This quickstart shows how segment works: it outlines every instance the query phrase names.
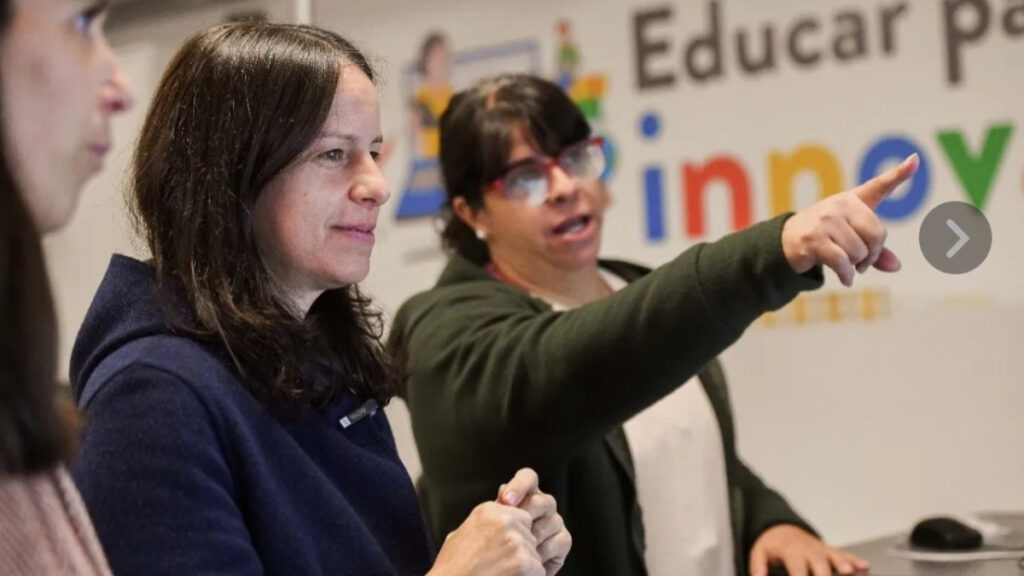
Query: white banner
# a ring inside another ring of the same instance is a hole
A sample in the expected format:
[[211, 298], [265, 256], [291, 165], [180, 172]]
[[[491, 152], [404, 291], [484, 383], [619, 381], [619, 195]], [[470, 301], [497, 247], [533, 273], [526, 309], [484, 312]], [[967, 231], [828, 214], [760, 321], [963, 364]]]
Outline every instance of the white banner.
[[[384, 62], [388, 74], [383, 90], [385, 124], [395, 148], [385, 168], [396, 194], [389, 207], [370, 282], [387, 309], [392, 309], [414, 289], [428, 287], [442, 264], [432, 218], [443, 195], [436, 163], [436, 118], [450, 94], [480, 77], [503, 71], [532, 71], [562, 83], [614, 148], [615, 166], [608, 182], [616, 201], [607, 217], [604, 253], [654, 264], [670, 259], [691, 243], [713, 238], [850, 187], [915, 151], [923, 158], [919, 174], [878, 210], [890, 228], [891, 245], [906, 264], [903, 273], [889, 277], [875, 272], [858, 279], [858, 290], [809, 297], [804, 314], [792, 309], [780, 321], [872, 321], [899, 310], [948, 302], [1021, 302], [1024, 276], [1015, 265], [1014, 247], [1023, 245], [1024, 200], [1020, 94], [1024, 91], [1024, 0], [878, 1], [776, 1], [629, 2], [592, 0], [587, 2], [486, 3], [428, 11], [403, 3], [391, 8], [387, 27], [361, 25], [360, 7], [318, 11], [318, 20], [358, 39]], [[930, 209], [950, 199], [968, 202], [986, 213], [995, 236], [987, 262], [969, 274], [951, 277], [928, 266], [918, 246], [918, 227]]]

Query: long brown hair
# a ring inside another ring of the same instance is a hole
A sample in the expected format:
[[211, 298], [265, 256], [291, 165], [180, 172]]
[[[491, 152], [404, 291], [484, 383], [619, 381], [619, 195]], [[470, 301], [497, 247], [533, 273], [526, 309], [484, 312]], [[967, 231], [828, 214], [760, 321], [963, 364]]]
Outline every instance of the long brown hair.
[[[39, 236], [32, 222], [10, 167], [4, 138], [0, 136], [0, 475], [37, 473], [52, 468], [71, 454], [73, 433], [69, 419], [72, 413], [69, 402], [60, 395], [55, 378], [56, 352], [56, 319]], [[3, 0], [0, 4], [0, 38], [5, 34], [11, 16], [11, 1]], [[0, 109], [0, 122], [6, 118]]]
[[[245, 387], [266, 406], [277, 409], [326, 406], [350, 389], [385, 404], [395, 391], [390, 365], [380, 348], [381, 319], [355, 285], [322, 293], [305, 320], [296, 319], [279, 298], [253, 241], [251, 211], [260, 192], [313, 142], [328, 117], [343, 64], [355, 66], [373, 82], [375, 75], [366, 58], [350, 43], [334, 33], [309, 26], [240, 22], [216, 26], [191, 38], [173, 58], [157, 90], [140, 136], [131, 179], [130, 199], [138, 230], [148, 243], [160, 283], [171, 281], [182, 285], [196, 320], [174, 319], [175, 323], [198, 337], [220, 343], [235, 366]], [[314, 388], [301, 372], [313, 360], [331, 365], [344, 375], [328, 385]]]

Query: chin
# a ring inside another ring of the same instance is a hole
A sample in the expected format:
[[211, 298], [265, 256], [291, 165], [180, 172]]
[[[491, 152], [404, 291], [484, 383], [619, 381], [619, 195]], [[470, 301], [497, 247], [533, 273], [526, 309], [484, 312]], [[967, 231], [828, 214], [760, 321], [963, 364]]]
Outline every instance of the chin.
[[601, 242], [599, 234], [595, 236], [591, 241], [575, 246], [546, 246], [547, 258], [550, 262], [556, 262], [564, 269], [574, 270], [596, 265], [600, 254]]
[[52, 204], [45, 206], [39, 208], [33, 219], [40, 234], [47, 234], [56, 232], [65, 227], [73, 217], [77, 203], [77, 194], [70, 194], [60, 198]]
[[339, 288], [358, 283], [363, 281], [367, 277], [369, 270], [369, 262], [364, 265], [359, 265], [342, 267], [331, 270], [330, 277], [330, 284], [335, 288]]
[[559, 259], [562, 268], [569, 270], [579, 270], [597, 266], [598, 262], [598, 250], [589, 250], [585, 253], [581, 253], [566, 255]]
[[597, 240], [577, 253], [570, 257], [581, 266], [592, 266], [597, 264], [600, 254], [601, 243], [599, 237]]

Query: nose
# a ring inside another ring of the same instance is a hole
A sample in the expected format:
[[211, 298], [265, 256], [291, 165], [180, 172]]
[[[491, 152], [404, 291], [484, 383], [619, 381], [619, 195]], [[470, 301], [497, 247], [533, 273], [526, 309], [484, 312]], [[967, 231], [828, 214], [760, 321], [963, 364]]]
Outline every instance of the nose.
[[377, 206], [384, 204], [391, 197], [391, 192], [377, 162], [367, 152], [360, 160], [359, 170], [349, 193], [351, 198], [354, 202]]
[[556, 204], [565, 203], [575, 198], [578, 190], [578, 184], [577, 179], [571, 176], [559, 165], [553, 165], [549, 174], [549, 190], [548, 201]]
[[127, 111], [134, 106], [135, 100], [131, 84], [118, 63], [110, 47], [104, 42], [101, 48], [102, 52], [101, 56], [103, 63], [103, 79], [100, 89], [100, 105], [103, 111], [108, 114], [115, 114]]

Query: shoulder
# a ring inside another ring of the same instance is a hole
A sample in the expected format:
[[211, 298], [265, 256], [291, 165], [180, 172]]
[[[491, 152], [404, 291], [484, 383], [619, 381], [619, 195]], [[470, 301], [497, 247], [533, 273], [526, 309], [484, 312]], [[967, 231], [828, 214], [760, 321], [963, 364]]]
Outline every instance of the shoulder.
[[241, 385], [234, 369], [210, 347], [192, 339], [177, 336], [161, 335], [144, 338], [125, 345], [110, 355], [89, 378], [81, 406], [93, 419], [122, 418], [133, 419], [133, 414], [147, 414], [146, 418], [161, 420], [163, 425], [172, 424], [171, 420], [181, 420], [218, 418], [226, 406], [244, 402], [249, 395]]
[[99, 369], [92, 377], [107, 377], [112, 379], [126, 373], [135, 374], [143, 373], [158, 374], [184, 382], [197, 384], [214, 380], [237, 379], [234, 368], [230, 364], [213, 346], [188, 337], [164, 334], [145, 337], [126, 344], [114, 351], [104, 361], [105, 369], [101, 375]]
[[534, 314], [550, 310], [550, 306], [520, 289], [501, 282], [485, 274], [461, 278], [444, 282], [407, 300], [396, 313], [392, 333], [408, 332], [426, 321], [433, 326], [438, 322], [460, 324], [484, 317], [503, 317], [516, 314]]
[[[121, 362], [116, 370], [89, 384], [96, 387], [90, 401], [82, 407], [85, 418], [78, 460], [74, 467], [76, 481], [92, 490], [122, 472], [129, 471], [133, 474], [155, 474], [170, 479], [197, 469], [212, 470], [220, 484], [228, 478], [227, 468], [235, 453], [240, 431], [250, 429], [259, 417], [258, 404], [236, 379], [228, 380], [217, 376], [218, 368], [190, 347], [167, 343], [150, 342], [139, 348], [131, 359]], [[182, 356], [174, 363], [159, 355], [149, 358], [142, 356], [147, 352], [181, 352]], [[116, 488], [107, 485], [110, 497], [116, 497]]]
[[472, 327], [476, 328], [516, 317], [531, 317], [550, 310], [551, 306], [519, 289], [496, 281], [482, 281], [434, 288], [413, 297], [402, 305], [396, 314], [392, 328], [392, 338], [407, 337], [421, 327], [428, 327], [438, 336], [447, 329], [459, 331]]

